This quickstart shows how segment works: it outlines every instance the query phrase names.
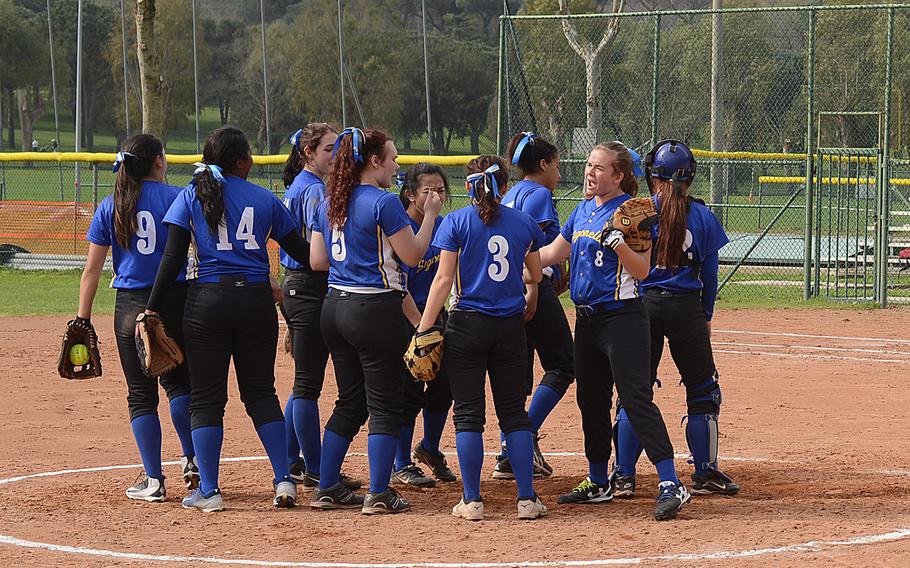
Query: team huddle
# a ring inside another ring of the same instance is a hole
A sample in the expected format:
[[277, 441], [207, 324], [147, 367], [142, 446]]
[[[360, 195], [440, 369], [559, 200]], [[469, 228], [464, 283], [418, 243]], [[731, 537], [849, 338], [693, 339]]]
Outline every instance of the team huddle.
[[[218, 481], [230, 363], [233, 359], [241, 398], [273, 469], [274, 507], [295, 507], [300, 492], [311, 491], [310, 507], [321, 509], [359, 509], [365, 514], [401, 513], [412, 508], [396, 487], [428, 488], [462, 479], [463, 494], [451, 513], [466, 520], [484, 519], [482, 494], [487, 380], [491, 389], [501, 442], [491, 477], [516, 481], [518, 519], [537, 519], [548, 513], [533, 484], [554, 472], [538, 446], [544, 423], [575, 380], [588, 470], [581, 483], [556, 501], [561, 505], [601, 503], [635, 494], [637, 462], [643, 450], [659, 474], [655, 519], [672, 519], [693, 495], [735, 495], [740, 487], [717, 467], [720, 391], [709, 335], [717, 289], [718, 253], [728, 237], [704, 203], [687, 195], [697, 169], [691, 150], [679, 140], [662, 140], [643, 158], [618, 141], [596, 145], [586, 161], [583, 200], [561, 221], [552, 198], [560, 180], [558, 148], [535, 133], [523, 132], [510, 139], [506, 158], [483, 154], [466, 164], [467, 207], [439, 215], [452, 192], [444, 169], [422, 162], [400, 176], [395, 144], [384, 132], [311, 123], [293, 135], [284, 175], [284, 200], [246, 180], [254, 162], [245, 134], [224, 126], [211, 133], [187, 188], [164, 184], [167, 160], [161, 141], [147, 133], [129, 138], [117, 156], [115, 190], [98, 206], [87, 234], [89, 252], [81, 283], [77, 318], [68, 324], [67, 335], [85, 337], [91, 356], [86, 375], [60, 370], [72, 379], [101, 374], [91, 309], [107, 253], [113, 254], [117, 348], [127, 384], [131, 426], [146, 475], [125, 493], [132, 500], [165, 501], [157, 378], [168, 397], [171, 418], [181, 444], [183, 481], [190, 492], [182, 506], [212, 512], [226, 507]], [[665, 422], [652, 396], [665, 338], [687, 394], [686, 436], [694, 467], [689, 490], [679, 479]], [[282, 411], [274, 386], [279, 312], [288, 324], [286, 347], [295, 361], [294, 388]], [[368, 422], [369, 487], [342, 471], [351, 441]], [[156, 365], [148, 343], [158, 321], [177, 347], [171, 366]], [[338, 392], [331, 415], [324, 422], [318, 407], [330, 355]], [[451, 412], [460, 477], [451, 469], [439, 443]], [[271, 277], [267, 239], [279, 243], [283, 283]], [[558, 296], [568, 289], [576, 309], [574, 337]], [[645, 179], [651, 196], [637, 198], [639, 177]], [[538, 382], [534, 376], [534, 354], [545, 372]], [[424, 426], [415, 444], [417, 415]], [[614, 385], [617, 393], [615, 417], [611, 417]]]

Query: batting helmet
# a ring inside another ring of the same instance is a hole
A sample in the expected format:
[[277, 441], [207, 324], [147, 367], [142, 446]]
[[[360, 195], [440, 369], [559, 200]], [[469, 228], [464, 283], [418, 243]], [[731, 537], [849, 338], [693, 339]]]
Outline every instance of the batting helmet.
[[659, 141], [646, 156], [644, 165], [646, 178], [650, 181], [652, 177], [668, 180], [679, 181], [692, 181], [696, 173], [696, 161], [690, 149], [683, 142], [673, 139]]

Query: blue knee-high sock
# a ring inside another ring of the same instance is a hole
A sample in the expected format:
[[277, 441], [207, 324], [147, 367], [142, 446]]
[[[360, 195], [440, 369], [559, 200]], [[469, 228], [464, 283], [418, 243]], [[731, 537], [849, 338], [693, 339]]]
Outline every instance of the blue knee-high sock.
[[148, 477], [162, 478], [161, 453], [162, 438], [160, 422], [158, 414], [147, 414], [138, 417], [131, 421], [131, 426], [139, 451], [142, 463]]
[[303, 454], [307, 472], [314, 473], [319, 473], [321, 468], [321, 455], [322, 451], [320, 417], [318, 401], [306, 398], [296, 398], [294, 404], [294, 426], [297, 439]]
[[183, 455], [190, 458], [196, 455], [193, 447], [190, 420], [189, 405], [191, 400], [190, 395], [182, 395], [171, 400], [169, 404], [171, 419], [179, 439], [182, 447]]
[[659, 482], [672, 481], [678, 485], [680, 482], [677, 475], [674, 462], [672, 458], [667, 458], [656, 463], [655, 465], [659, 478]]
[[533, 433], [537, 433], [549, 414], [550, 414], [562, 397], [558, 392], [544, 384], [540, 384], [537, 388], [533, 396], [528, 411], [528, 415]]
[[375, 494], [380, 493], [388, 489], [393, 465], [398, 446], [398, 438], [385, 434], [369, 434], [368, 439], [368, 456], [370, 475], [370, 493]]
[[533, 484], [533, 450], [534, 446], [533, 435], [530, 431], [521, 430], [506, 434], [506, 447], [518, 489], [519, 498], [532, 498], [535, 494]]
[[615, 432], [616, 450], [616, 470], [619, 476], [630, 476], [635, 475], [637, 462], [642, 452], [642, 445], [638, 437], [635, 433], [624, 408], [620, 408], [616, 416]]
[[400, 429], [394, 466], [395, 470], [399, 470], [412, 463], [411, 454], [411, 445], [413, 440], [414, 426], [402, 426]]
[[717, 414], [699, 414], [697, 415], [688, 415], [686, 427], [686, 437], [695, 467], [695, 473], [702, 474], [708, 470], [717, 468], [717, 442], [718, 438], [717, 427]]
[[589, 462], [589, 477], [591, 481], [599, 485], [606, 485], [609, 481], [608, 466], [608, 462]]
[[196, 451], [197, 461], [200, 473], [200, 489], [205, 496], [210, 496], [218, 487], [219, 464], [224, 432], [223, 427], [213, 426], [196, 428], [192, 430], [193, 445]]
[[423, 412], [423, 422], [424, 432], [421, 444], [426, 451], [432, 455], [440, 455], [439, 445], [448, 415], [448, 412], [433, 412], [425, 409]]
[[288, 443], [286, 437], [286, 426], [284, 420], [277, 420], [262, 425], [257, 428], [257, 432], [270, 461], [274, 475], [274, 484], [283, 481], [290, 479], [289, 470], [289, 466], [286, 460]]
[[300, 448], [295, 431], [294, 414], [295, 400], [292, 393], [287, 402], [284, 413], [285, 423], [285, 432], [287, 440], [287, 458], [289, 466], [293, 466], [299, 459], [300, 455]]
[[338, 483], [340, 479], [340, 470], [351, 441], [328, 429], [324, 432], [323, 446], [321, 451], [320, 480], [320, 489], [327, 489]]
[[456, 433], [456, 446], [460, 470], [463, 482], [464, 491], [463, 495], [465, 501], [481, 499], [480, 488], [480, 480], [484, 457], [483, 452], [483, 440], [482, 433], [470, 431]]

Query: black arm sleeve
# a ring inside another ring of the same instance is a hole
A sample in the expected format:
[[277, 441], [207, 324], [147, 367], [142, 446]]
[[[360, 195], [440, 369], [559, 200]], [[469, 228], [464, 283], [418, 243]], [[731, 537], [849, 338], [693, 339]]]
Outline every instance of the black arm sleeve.
[[150, 297], [147, 304], [147, 310], [158, 311], [171, 285], [176, 279], [181, 269], [185, 268], [191, 236], [189, 231], [175, 224], [170, 224], [168, 230], [168, 240], [156, 276]]
[[281, 248], [295, 260], [303, 266], [305, 271], [312, 272], [309, 256], [310, 254], [310, 243], [305, 240], [296, 230], [292, 230], [280, 239], [276, 239]]

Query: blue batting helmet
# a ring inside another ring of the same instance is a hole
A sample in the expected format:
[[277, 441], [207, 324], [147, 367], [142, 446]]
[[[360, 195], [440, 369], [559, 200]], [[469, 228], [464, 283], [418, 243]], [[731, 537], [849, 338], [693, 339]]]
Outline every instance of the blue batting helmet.
[[666, 139], [657, 143], [645, 157], [644, 165], [646, 178], [654, 177], [667, 180], [692, 182], [696, 173], [696, 161], [689, 147], [682, 142], [674, 139]]

